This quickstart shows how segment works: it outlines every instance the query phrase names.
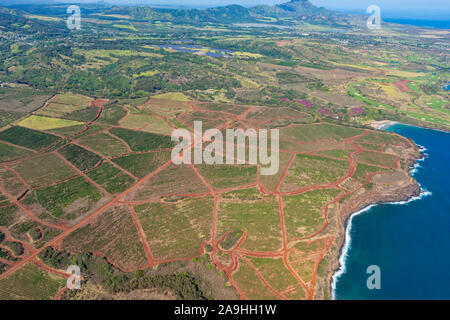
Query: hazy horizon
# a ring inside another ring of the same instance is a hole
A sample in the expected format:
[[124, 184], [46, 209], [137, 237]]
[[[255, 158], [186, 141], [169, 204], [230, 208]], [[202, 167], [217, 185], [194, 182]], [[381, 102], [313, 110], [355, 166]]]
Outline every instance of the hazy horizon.
[[[341, 0], [337, 1], [333, 0], [310, 0], [310, 2], [317, 6], [322, 6], [328, 9], [343, 12], [365, 14], [366, 8], [370, 5], [374, 4], [380, 6], [382, 12], [386, 17], [395, 18], [403, 18], [426, 19], [434, 18], [439, 19], [450, 20], [450, 10], [446, 0], [429, 0], [425, 2], [421, 0]], [[261, 4], [272, 5], [288, 2], [289, 0], [209, 0], [186, 0], [181, 6], [179, 0], [105, 0], [106, 3], [121, 5], [145, 5], [162, 6], [191, 7], [202, 8], [236, 4], [248, 7]], [[0, 4], [34, 3], [53, 2], [50, 0], [0, 0]], [[57, 3], [88, 3], [99, 2], [95, 0], [52, 0]]]

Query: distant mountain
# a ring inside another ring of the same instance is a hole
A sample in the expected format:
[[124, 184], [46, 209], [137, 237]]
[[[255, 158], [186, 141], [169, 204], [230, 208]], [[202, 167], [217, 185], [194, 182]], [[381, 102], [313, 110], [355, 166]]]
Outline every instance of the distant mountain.
[[269, 17], [277, 19], [276, 24], [290, 24], [302, 21], [325, 24], [349, 24], [348, 17], [350, 16], [333, 12], [326, 9], [317, 7], [307, 0], [292, 0], [289, 2], [274, 6], [262, 5], [248, 8], [238, 5], [232, 5], [207, 9], [203, 10], [199, 9], [177, 9], [142, 7], [115, 7], [110, 9], [109, 12], [120, 13], [126, 13], [137, 19], [148, 20], [166, 20], [170, 21], [175, 20], [186, 23], [224, 23], [247, 22], [259, 22], [263, 21]]
[[334, 12], [321, 7], [320, 9], [307, 0], [292, 0], [289, 2], [273, 6], [258, 6], [250, 8], [250, 10], [254, 16], [263, 16], [286, 20], [287, 17], [290, 21], [295, 22], [301, 21], [312, 22], [327, 24], [340, 24], [338, 23], [349, 24], [348, 20], [349, 16]]
[[302, 12], [317, 10], [317, 7], [316, 7], [307, 0], [291, 0], [290, 2], [278, 5], [276, 6], [284, 10], [297, 13]]
[[[248, 8], [238, 5], [231, 5], [205, 9], [190, 9], [156, 8], [148, 6], [116, 6], [100, 2], [87, 4], [81, 4], [83, 13], [88, 14], [101, 12], [109, 15], [128, 15], [135, 19], [143, 21], [166, 21], [174, 23], [205, 24], [215, 23], [216, 24], [229, 24], [238, 22], [291, 25], [301, 22], [306, 22], [331, 26], [343, 26], [354, 25], [356, 20], [355, 16], [342, 14], [330, 11], [324, 8], [318, 8], [307, 0], [292, 0], [285, 3], [273, 6], [261, 5]], [[25, 11], [32, 14], [47, 14], [59, 16], [67, 15], [65, 6], [48, 4], [46, 5], [38, 4], [33, 0], [34, 4], [30, 5], [20, 4], [11, 5], [7, 7]], [[30, 0], [13, 0], [22, 3], [32, 1]], [[47, 2], [52, 0], [39, 0], [37, 1]], [[7, 0], [0, 0], [0, 2]]]

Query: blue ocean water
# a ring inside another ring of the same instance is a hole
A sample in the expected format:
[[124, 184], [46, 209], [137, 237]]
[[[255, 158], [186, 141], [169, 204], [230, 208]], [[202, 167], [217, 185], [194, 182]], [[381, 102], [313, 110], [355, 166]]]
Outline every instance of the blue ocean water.
[[383, 21], [399, 24], [427, 27], [443, 29], [450, 29], [450, 20], [432, 20], [414, 19], [410, 19], [390, 18], [383, 18]]
[[[419, 199], [403, 204], [385, 204], [373, 207], [366, 211], [353, 217], [347, 232], [351, 239], [347, 253], [340, 258], [345, 261], [344, 267], [345, 271], [336, 278], [334, 295], [336, 299], [450, 299], [450, 133], [397, 124], [388, 129], [413, 139], [417, 144], [426, 148], [424, 152], [428, 155], [415, 170], [414, 177], [426, 191]], [[381, 270], [381, 290], [368, 290], [366, 283], [369, 276], [366, 272], [369, 265], [378, 265]]]

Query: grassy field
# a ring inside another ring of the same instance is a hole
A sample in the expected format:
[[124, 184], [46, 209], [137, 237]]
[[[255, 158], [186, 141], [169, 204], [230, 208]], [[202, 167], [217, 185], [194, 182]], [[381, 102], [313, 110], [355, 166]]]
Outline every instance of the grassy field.
[[78, 126], [82, 124], [81, 122], [62, 119], [46, 117], [41, 116], [31, 115], [31, 116], [17, 123], [19, 126], [37, 130], [43, 130], [43, 131], [47, 130], [56, 129], [74, 126]]
[[[336, 15], [322, 9], [295, 10], [297, 3], [274, 7], [224, 7], [199, 11], [126, 6], [83, 5], [83, 29], [67, 33], [60, 5], [23, 5], [0, 11], [0, 187], [0, 258], [16, 263], [31, 252], [25, 242], [38, 249], [66, 230], [60, 240], [38, 256], [63, 269], [70, 260], [81, 263], [97, 298], [206, 297], [200, 289], [203, 285], [252, 299], [288, 299], [329, 298], [329, 277], [338, 257], [346, 212], [381, 194], [398, 194], [397, 188], [414, 184], [405, 167], [418, 152], [413, 143], [392, 133], [369, 129], [372, 122], [386, 120], [447, 130], [450, 126], [448, 95], [448, 31], [385, 24], [382, 30], [370, 33], [361, 28], [359, 17]], [[169, 161], [174, 144], [170, 135], [176, 127], [192, 131], [194, 121], [203, 121], [203, 128], [280, 129], [280, 156], [279, 172], [271, 177], [257, 174], [264, 165], [175, 165]], [[0, 298], [53, 298], [62, 280], [39, 269], [30, 261], [0, 281]], [[66, 294], [71, 298], [91, 298], [89, 289]], [[15, 267], [1, 260], [0, 272]], [[198, 282], [189, 273], [200, 274]]]
[[37, 114], [39, 115], [55, 117], [60, 117], [75, 111], [84, 109], [88, 107], [92, 99], [88, 97], [76, 94], [67, 93], [67, 94], [58, 95], [54, 97], [48, 105], [38, 111]]
[[287, 290], [289, 293], [285, 294], [288, 299], [300, 300], [305, 298], [305, 294], [304, 290], [284, 264], [283, 260], [280, 258], [276, 259], [266, 258], [249, 258], [250, 261], [254, 266], [271, 286], [275, 290], [279, 293], [283, 292]]

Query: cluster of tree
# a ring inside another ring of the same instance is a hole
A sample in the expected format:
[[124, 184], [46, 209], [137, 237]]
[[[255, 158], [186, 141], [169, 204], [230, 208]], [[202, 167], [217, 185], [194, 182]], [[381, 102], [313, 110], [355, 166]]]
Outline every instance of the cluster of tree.
[[157, 289], [163, 292], [169, 292], [178, 299], [203, 300], [207, 298], [200, 287], [196, 279], [187, 273], [179, 274], [178, 273], [158, 275], [147, 275], [141, 270], [134, 273], [125, 273], [119, 270], [102, 257], [95, 256], [88, 252], [77, 254], [71, 254], [65, 251], [60, 251], [48, 246], [39, 256], [39, 257], [45, 264], [57, 269], [66, 269], [71, 265], [77, 265], [81, 270], [83, 282], [92, 279], [100, 284], [111, 293], [128, 292], [139, 289]]
[[136, 273], [134, 277], [126, 275], [117, 276], [110, 278], [106, 284], [109, 290], [114, 293], [125, 292], [129, 292], [140, 289], [157, 289], [164, 292], [168, 292], [175, 296], [177, 299], [184, 300], [206, 300], [207, 298], [200, 287], [196, 279], [187, 273], [180, 274], [176, 273], [165, 275], [158, 275], [148, 276], [141, 273]]

